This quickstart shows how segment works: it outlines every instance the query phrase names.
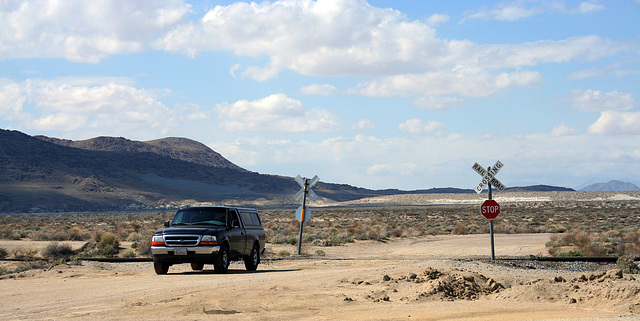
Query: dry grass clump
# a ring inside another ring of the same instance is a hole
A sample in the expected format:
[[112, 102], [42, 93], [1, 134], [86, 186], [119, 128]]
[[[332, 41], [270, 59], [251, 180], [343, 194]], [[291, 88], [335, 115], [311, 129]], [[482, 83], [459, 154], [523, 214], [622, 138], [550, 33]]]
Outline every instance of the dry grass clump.
[[624, 231], [608, 231], [600, 233], [576, 229], [567, 233], [552, 235], [551, 240], [546, 245], [550, 254], [556, 256], [627, 256], [640, 257], [640, 235], [638, 230]]
[[55, 259], [53, 260], [60, 259], [66, 259], [70, 258], [74, 254], [75, 254], [71, 247], [68, 243], [64, 243], [52, 242], [44, 249], [42, 255], [46, 258]]

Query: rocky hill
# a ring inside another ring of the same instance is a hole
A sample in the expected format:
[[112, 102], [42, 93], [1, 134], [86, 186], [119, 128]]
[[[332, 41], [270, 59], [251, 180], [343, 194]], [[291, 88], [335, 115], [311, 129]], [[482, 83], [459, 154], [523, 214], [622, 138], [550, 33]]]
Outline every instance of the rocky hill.
[[[25, 212], [113, 211], [175, 208], [187, 204], [209, 202], [263, 207], [267, 206], [290, 207], [300, 205], [292, 197], [300, 189], [294, 178], [255, 173], [237, 166], [203, 144], [184, 138], [167, 138], [143, 142], [119, 137], [99, 137], [80, 141], [76, 141], [39, 136], [30, 136], [17, 131], [0, 130], [0, 213]], [[313, 190], [326, 203], [351, 201], [371, 197], [391, 195], [450, 193], [474, 193], [472, 189], [441, 188], [413, 191], [403, 191], [394, 189], [372, 190], [347, 185], [319, 182]]]

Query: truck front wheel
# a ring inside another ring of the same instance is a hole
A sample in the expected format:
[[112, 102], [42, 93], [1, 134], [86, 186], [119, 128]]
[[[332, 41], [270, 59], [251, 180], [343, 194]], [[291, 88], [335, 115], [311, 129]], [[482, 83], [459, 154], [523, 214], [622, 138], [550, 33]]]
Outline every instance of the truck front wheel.
[[168, 273], [169, 267], [170, 266], [168, 263], [160, 261], [154, 261], [154, 269], [157, 275], [164, 275]]
[[216, 273], [221, 273], [219, 274], [227, 273], [229, 266], [229, 252], [226, 246], [221, 246], [220, 251], [216, 257], [214, 263], [214, 268]]

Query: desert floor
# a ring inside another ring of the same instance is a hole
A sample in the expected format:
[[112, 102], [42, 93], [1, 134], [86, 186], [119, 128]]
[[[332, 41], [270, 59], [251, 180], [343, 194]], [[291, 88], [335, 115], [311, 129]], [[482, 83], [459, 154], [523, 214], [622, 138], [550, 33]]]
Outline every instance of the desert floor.
[[[476, 234], [399, 238], [384, 242], [364, 241], [333, 247], [305, 247], [302, 252], [313, 253], [320, 248], [326, 256], [307, 255], [279, 259], [272, 255], [264, 258], [257, 272], [246, 272], [242, 263], [234, 263], [227, 275], [213, 274], [213, 266], [206, 266], [204, 271], [191, 271], [188, 265], [172, 266], [168, 275], [160, 276], [154, 274], [152, 263], [116, 263], [84, 262], [80, 265], [59, 265], [47, 270], [33, 270], [0, 279], [0, 320], [94, 320], [98, 319], [123, 320], [451, 320], [640, 320], [640, 290], [640, 276], [615, 274], [614, 265], [585, 264], [560, 264], [545, 266], [516, 267], [503, 260], [490, 261], [490, 236]], [[497, 234], [495, 240], [497, 259], [513, 256], [539, 255], [546, 252], [545, 246], [550, 234]], [[275, 253], [284, 250], [297, 253], [295, 246], [267, 244], [268, 252]], [[0, 246], [7, 248], [14, 245], [0, 240]]]

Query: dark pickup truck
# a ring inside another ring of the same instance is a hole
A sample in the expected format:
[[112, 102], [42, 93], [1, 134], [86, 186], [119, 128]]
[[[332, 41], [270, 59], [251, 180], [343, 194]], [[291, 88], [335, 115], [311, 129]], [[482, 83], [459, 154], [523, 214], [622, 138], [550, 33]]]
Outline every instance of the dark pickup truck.
[[165, 228], [161, 229], [154, 233], [151, 247], [154, 263], [154, 269], [157, 274], [167, 274], [170, 266], [174, 264], [190, 263], [193, 270], [202, 270], [205, 264], [213, 264], [216, 273], [224, 273], [228, 271], [230, 261], [243, 260], [247, 270], [252, 271], [256, 270], [265, 247], [265, 233], [260, 217], [255, 209], [240, 208], [223, 206], [208, 206], [204, 207], [189, 207], [178, 210], [171, 222], [165, 222]]

